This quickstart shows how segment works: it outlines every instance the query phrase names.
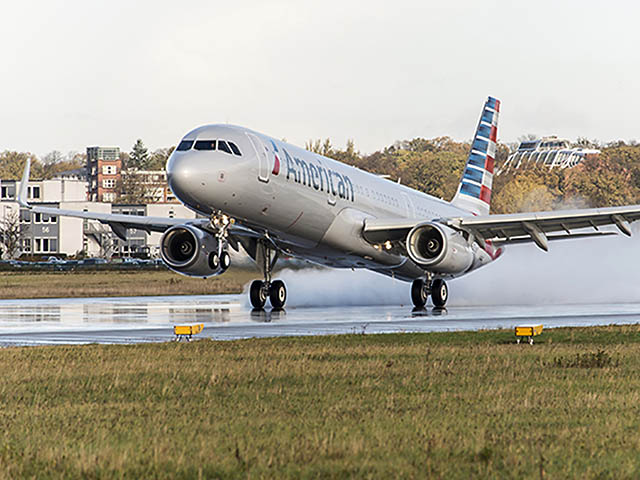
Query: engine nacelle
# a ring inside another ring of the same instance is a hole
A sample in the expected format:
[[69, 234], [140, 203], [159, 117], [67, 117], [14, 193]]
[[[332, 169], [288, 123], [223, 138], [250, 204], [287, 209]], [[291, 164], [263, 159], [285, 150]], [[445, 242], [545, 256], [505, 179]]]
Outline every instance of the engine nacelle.
[[435, 273], [456, 274], [465, 272], [472, 266], [475, 256], [473, 250], [461, 233], [442, 225], [434, 223], [424, 223], [415, 226], [408, 234], [406, 240], [406, 247], [409, 257], [417, 264]]
[[209, 277], [223, 273], [218, 256], [218, 240], [211, 234], [191, 225], [180, 225], [169, 228], [163, 235], [160, 242], [160, 252], [163, 260], [169, 268], [183, 275], [201, 277]]

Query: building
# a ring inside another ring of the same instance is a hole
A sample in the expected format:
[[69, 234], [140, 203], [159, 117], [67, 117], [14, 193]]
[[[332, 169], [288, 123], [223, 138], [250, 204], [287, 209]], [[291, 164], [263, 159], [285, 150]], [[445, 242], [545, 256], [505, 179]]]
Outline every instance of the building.
[[510, 155], [505, 163], [496, 174], [505, 173], [512, 169], [517, 169], [530, 164], [539, 164], [547, 166], [550, 168], [570, 168], [575, 166], [584, 160], [600, 154], [599, 150], [576, 147], [572, 146], [568, 140], [559, 138], [555, 136], [548, 136], [538, 140], [526, 141], [521, 142], [517, 150]]
[[87, 175], [89, 200], [93, 202], [111, 202], [115, 201], [117, 197], [118, 187], [121, 181], [122, 165], [119, 147], [97, 147], [87, 147], [87, 166], [86, 171]]
[[[29, 201], [38, 202], [57, 202], [80, 201], [86, 201], [88, 193], [87, 188], [87, 182], [76, 178], [58, 178], [50, 180], [30, 180], [27, 189], [27, 196]], [[4, 202], [16, 200], [21, 181], [13, 180], [2, 180], [0, 183], [0, 201]]]

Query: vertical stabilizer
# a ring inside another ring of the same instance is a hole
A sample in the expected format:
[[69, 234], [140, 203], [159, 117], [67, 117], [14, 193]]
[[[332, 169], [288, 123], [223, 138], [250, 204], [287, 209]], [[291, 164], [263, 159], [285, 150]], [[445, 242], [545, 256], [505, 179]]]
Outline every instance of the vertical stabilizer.
[[475, 215], [489, 215], [490, 208], [492, 184], [497, 144], [497, 130], [500, 105], [500, 101], [490, 96], [484, 106], [477, 128], [465, 168], [456, 193], [451, 203], [455, 206], [466, 210]]

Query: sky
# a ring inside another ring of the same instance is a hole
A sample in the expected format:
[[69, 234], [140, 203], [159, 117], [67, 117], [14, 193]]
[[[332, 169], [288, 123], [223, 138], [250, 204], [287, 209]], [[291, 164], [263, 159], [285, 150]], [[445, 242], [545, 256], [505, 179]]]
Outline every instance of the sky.
[[301, 146], [308, 140], [329, 137], [339, 148], [352, 138], [358, 150], [369, 154], [398, 140], [447, 135], [457, 140], [471, 139], [485, 98], [490, 94], [502, 100], [499, 140], [511, 143], [526, 134], [556, 134], [573, 140], [580, 136], [603, 141], [640, 139], [638, 80], [640, 76], [640, 2], [623, 1], [461, 1], [357, 0], [181, 1], [31, 1], [4, 2], [0, 10], [0, 150], [30, 151], [40, 156], [52, 151], [83, 151], [89, 145], [119, 146], [128, 152], [138, 137], [151, 149], [175, 145], [186, 132], [202, 124], [229, 123], [245, 126]]

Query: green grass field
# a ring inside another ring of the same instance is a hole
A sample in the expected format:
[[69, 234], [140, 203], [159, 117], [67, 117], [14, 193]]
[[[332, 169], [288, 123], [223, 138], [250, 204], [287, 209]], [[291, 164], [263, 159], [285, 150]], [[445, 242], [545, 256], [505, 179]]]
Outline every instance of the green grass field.
[[232, 268], [221, 276], [207, 279], [187, 277], [165, 270], [127, 270], [119, 271], [107, 270], [64, 272], [8, 271], [0, 272], [0, 299], [29, 298], [60, 298], [83, 297], [169, 295], [190, 295], [236, 293], [242, 292], [243, 286], [253, 279], [261, 277], [257, 270]]
[[640, 468], [640, 326], [546, 330], [535, 345], [515, 345], [511, 331], [286, 338], [224, 342], [204, 341], [150, 345], [14, 348], [0, 349], [0, 478], [440, 478], [639, 478]]

